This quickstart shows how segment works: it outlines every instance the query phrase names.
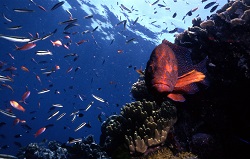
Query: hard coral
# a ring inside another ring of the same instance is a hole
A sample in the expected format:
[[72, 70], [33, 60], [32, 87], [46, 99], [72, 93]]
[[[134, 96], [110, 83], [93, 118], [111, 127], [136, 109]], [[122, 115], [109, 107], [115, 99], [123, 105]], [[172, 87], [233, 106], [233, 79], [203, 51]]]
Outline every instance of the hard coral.
[[[192, 50], [193, 61], [199, 61], [205, 57], [203, 56], [208, 56], [208, 60], [211, 62], [208, 68], [209, 75], [211, 75], [211, 79], [216, 81], [220, 80], [223, 81], [234, 82], [238, 80], [243, 78], [248, 79], [250, 78], [250, 55], [249, 57], [250, 43], [249, 35], [250, 29], [249, 30], [250, 22], [250, 6], [247, 6], [248, 2], [239, 0], [237, 1], [231, 1], [224, 6], [215, 13], [217, 14], [212, 14], [208, 19], [204, 21], [200, 21], [200, 19], [193, 19], [193, 26], [189, 27], [187, 31], [176, 36], [175, 43], [178, 45], [186, 47]], [[235, 76], [231, 76], [232, 73], [238, 74]], [[217, 76], [218, 73], [221, 76]]]
[[175, 155], [173, 153], [169, 148], [164, 147], [164, 148], [159, 149], [156, 151], [148, 154], [142, 157], [135, 157], [132, 159], [197, 159], [199, 158], [195, 155], [191, 153], [187, 152], [181, 152]]
[[153, 102], [149, 102], [145, 101], [139, 102], [138, 101], [127, 105], [122, 109], [121, 113], [124, 118], [128, 119], [128, 124], [134, 124], [135, 126], [133, 129], [132, 133], [126, 134], [125, 137], [128, 143], [131, 154], [137, 152], [144, 153], [150, 146], [154, 146], [162, 144], [165, 142], [168, 132], [173, 125], [176, 121], [176, 109], [168, 103], [164, 103], [160, 106]]
[[134, 99], [138, 101], [142, 101], [144, 99], [148, 99], [148, 100], [152, 98], [152, 96], [150, 96], [150, 94], [147, 89], [144, 78], [145, 77], [144, 75], [142, 76], [133, 84], [131, 89], [131, 93]]
[[[128, 151], [132, 154], [139, 155], [144, 153], [151, 148], [159, 145], [163, 145], [167, 137], [169, 131], [177, 120], [176, 113], [176, 108], [169, 103], [165, 102], [159, 105], [154, 102], [149, 102], [144, 100], [142, 101], [138, 101], [126, 104], [122, 109], [120, 115], [116, 116], [112, 116], [106, 121], [102, 125], [102, 133], [103, 141], [107, 143], [102, 143], [109, 147], [116, 147], [121, 145], [126, 144]], [[112, 150], [111, 149], [112, 153], [116, 150]], [[110, 146], [106, 145], [110, 144]]]

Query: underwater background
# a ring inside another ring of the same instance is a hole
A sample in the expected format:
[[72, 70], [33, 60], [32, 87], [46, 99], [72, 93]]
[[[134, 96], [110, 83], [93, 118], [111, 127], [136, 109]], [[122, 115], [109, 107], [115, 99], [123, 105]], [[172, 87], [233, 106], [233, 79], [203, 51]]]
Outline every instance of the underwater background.
[[[121, 1], [105, 0], [70, 0], [66, 1], [46, 0], [1, 0], [0, 4], [1, 10], [0, 27], [1, 61], [1, 76], [10, 77], [11, 81], [1, 79], [0, 96], [0, 109], [4, 111], [0, 116], [0, 154], [16, 155], [21, 147], [26, 146], [30, 143], [43, 143], [54, 140], [60, 143], [67, 143], [70, 138], [84, 138], [90, 134], [94, 136], [95, 143], [100, 143], [101, 128], [102, 122], [112, 115], [119, 114], [122, 106], [135, 101], [131, 93], [131, 88], [140, 76], [140, 71], [144, 70], [153, 49], [165, 39], [171, 42], [175, 42], [175, 34], [183, 32], [191, 26], [194, 18], [200, 17], [202, 21], [226, 4], [226, 0], [215, 1], [187, 0], [144, 0], [136, 1], [125, 0]], [[21, 36], [34, 41], [36, 45], [31, 48], [20, 48], [28, 42], [16, 42]], [[23, 112], [12, 107], [10, 101], [16, 101], [25, 108]], [[21, 99], [28, 90], [31, 94], [25, 99], [26, 105]], [[248, 141], [238, 136], [240, 142], [249, 145]], [[61, 41], [62, 45], [54, 47], [52, 42]], [[46, 127], [45, 131], [34, 136], [40, 128]], [[42, 51], [49, 51], [50, 55], [37, 55]], [[16, 117], [9, 117], [5, 112], [12, 112]], [[61, 113], [66, 113], [61, 119], [57, 119]], [[76, 130], [81, 123], [85, 123], [83, 127]], [[16, 118], [21, 120], [16, 124]], [[204, 7], [210, 2], [211, 6]]]

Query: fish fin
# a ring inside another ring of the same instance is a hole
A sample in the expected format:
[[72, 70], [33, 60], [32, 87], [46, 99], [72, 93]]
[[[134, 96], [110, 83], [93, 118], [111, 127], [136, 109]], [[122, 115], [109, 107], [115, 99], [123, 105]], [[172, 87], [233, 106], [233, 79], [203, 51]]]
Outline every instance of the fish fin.
[[[176, 58], [178, 62], [178, 75], [182, 76], [183, 75], [193, 70], [197, 70], [199, 72], [203, 72], [201, 73], [206, 74], [207, 72], [206, 65], [208, 60], [208, 56], [205, 57], [202, 61], [195, 65], [194, 66], [193, 61], [191, 57], [191, 50], [187, 48], [177, 45], [168, 41], [164, 39], [162, 42], [163, 43], [167, 45], [174, 51]], [[205, 86], [209, 86], [209, 82], [206, 75], [205, 80], [203, 80], [199, 82], [205, 85]]]
[[18, 102], [26, 104], [27, 105], [28, 104], [25, 100], [21, 100]]
[[182, 102], [186, 101], [185, 100], [184, 96], [182, 94], [178, 94], [170, 93], [170, 95], [169, 93], [167, 97], [175, 101]]
[[[194, 65], [194, 69], [205, 74], [205, 76], [207, 72], [207, 68], [206, 65], [208, 60], [208, 56], [205, 57], [207, 58], [204, 58], [201, 62], [196, 65]], [[206, 86], [209, 86], [209, 81], [207, 77], [207, 76], [199, 83], [201, 83]]]
[[178, 78], [177, 82], [175, 86], [175, 87], [179, 88], [177, 87], [183, 87], [192, 83], [197, 82], [202, 82], [200, 81], [204, 80], [205, 76], [202, 72], [199, 72], [195, 70], [193, 70], [179, 77]]
[[199, 91], [199, 90], [198, 86], [194, 83], [191, 83], [191, 84], [181, 87], [177, 88], [179, 87], [174, 87], [174, 92], [180, 92], [188, 94], [194, 94]]

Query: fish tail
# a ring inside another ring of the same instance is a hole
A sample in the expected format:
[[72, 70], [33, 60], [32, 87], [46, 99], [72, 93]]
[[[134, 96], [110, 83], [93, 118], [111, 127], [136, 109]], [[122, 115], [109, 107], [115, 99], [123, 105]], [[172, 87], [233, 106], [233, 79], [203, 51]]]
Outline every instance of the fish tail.
[[14, 46], [16, 47], [15, 50], [19, 50], [21, 48], [16, 45]]
[[53, 45], [54, 47], [55, 45], [55, 43], [51, 40], [50, 40]]

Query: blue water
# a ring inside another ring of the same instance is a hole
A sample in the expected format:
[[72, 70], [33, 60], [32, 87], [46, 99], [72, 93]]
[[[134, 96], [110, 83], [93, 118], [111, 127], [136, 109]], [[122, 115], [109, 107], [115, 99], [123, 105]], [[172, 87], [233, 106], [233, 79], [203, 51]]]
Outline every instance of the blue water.
[[[4, 110], [10, 108], [17, 117], [22, 120], [26, 120], [26, 124], [32, 128], [28, 131], [23, 128], [21, 123], [13, 125], [14, 118], [0, 114], [0, 122], [7, 123], [0, 127], [0, 153], [12, 154], [15, 155], [19, 147], [13, 143], [18, 142], [25, 147], [28, 143], [35, 142], [40, 142], [44, 139], [51, 140], [55, 140], [65, 143], [69, 137], [80, 138], [84, 138], [89, 134], [93, 134], [97, 143], [99, 142], [99, 137], [101, 133], [101, 121], [98, 120], [98, 116], [101, 112], [103, 121], [106, 117], [120, 112], [120, 108], [126, 103], [133, 101], [130, 92], [132, 84], [137, 81], [139, 75], [134, 69], [144, 69], [151, 52], [156, 45], [153, 41], [154, 40], [159, 44], [164, 37], [159, 40], [159, 34], [138, 23], [131, 25], [135, 19], [129, 19], [129, 13], [125, 13], [129, 20], [127, 26], [130, 29], [124, 29], [123, 24], [116, 26], [115, 25], [125, 18], [121, 18], [115, 14], [107, 7], [103, 6], [106, 12], [106, 17], [93, 12], [93, 19], [84, 19], [83, 17], [89, 14], [75, 1], [69, 1], [70, 5], [74, 7], [70, 11], [79, 25], [71, 28], [66, 31], [70, 33], [70, 39], [66, 39], [63, 30], [66, 25], [60, 25], [58, 23], [69, 19], [69, 15], [61, 6], [52, 12], [50, 8], [59, 1], [36, 1], [34, 2], [44, 7], [48, 12], [43, 11], [29, 0], [15, 0], [11, 1], [5, 0], [1, 0], [1, 12], [13, 22], [8, 22], [2, 16], [0, 19], [0, 34], [6, 35], [31, 37], [29, 33], [35, 36], [36, 32], [41, 37], [52, 32], [57, 28], [57, 32], [52, 36], [45, 40], [37, 41], [35, 48], [25, 51], [15, 50], [16, 45], [20, 47], [26, 43], [12, 42], [4, 39], [0, 39], [1, 48], [0, 53], [1, 54], [0, 61], [5, 63], [2, 70], [11, 66], [17, 67], [16, 71], [1, 71], [0, 75], [13, 77], [14, 82], [4, 82], [13, 88], [14, 92], [7, 88], [2, 86], [0, 88], [0, 109]], [[19, 103], [26, 109], [25, 113], [11, 107], [10, 100], [20, 101], [27, 87], [31, 94], [26, 100], [27, 104]], [[92, 100], [94, 103], [88, 111], [80, 111], [85, 115], [82, 117], [77, 117], [73, 123], [71, 113], [80, 109], [85, 109]], [[54, 47], [50, 41], [60, 40], [64, 44], [72, 40], [69, 51], [63, 47]], [[36, 138], [34, 136], [37, 130], [49, 124], [54, 124], [54, 126], [50, 127], [43, 133]], [[74, 129], [83, 122], [91, 122], [91, 128], [84, 127], [75, 133]], [[31, 13], [20, 13], [12, 11], [15, 8], [25, 8], [35, 10]], [[48, 50], [52, 52], [53, 56], [39, 56], [35, 53], [40, 50]], [[57, 65], [61, 68], [47, 77], [43, 72], [49, 71]], [[70, 53], [75, 53], [80, 56], [75, 62], [73, 57], [64, 58], [64, 56]], [[64, 108], [56, 108], [51, 111], [49, 111], [53, 104], [62, 104]], [[46, 119], [56, 110], [60, 111], [58, 115], [49, 120]], [[92, 94], [104, 99], [108, 102], [103, 103], [93, 98]], [[17, 25], [21, 25], [22, 29], [12, 30], [5, 29]], [[92, 30], [98, 25], [97, 31], [91, 33], [81, 34], [86, 30]], [[94, 11], [98, 8], [88, 3], [81, 1]], [[137, 30], [141, 31], [152, 41], [147, 39], [143, 36], [136, 34]], [[42, 94], [37, 93], [46, 87], [50, 92]], [[56, 118], [63, 112], [67, 113], [63, 118], [57, 121]], [[78, 46], [75, 44], [81, 40], [87, 40], [89, 41]], [[27, 67], [30, 71], [26, 72], [21, 69], [21, 65]], [[98, 19], [100, 24], [93, 26], [90, 24]], [[135, 38], [135, 40], [127, 44], [124, 43], [131, 38]], [[118, 10], [119, 6], [115, 1], [113, 6]], [[37, 74], [41, 78], [42, 84], [36, 78]], [[23, 135], [18, 138], [13, 137], [17, 134]], [[113, 27], [104, 27], [108, 23]], [[73, 67], [72, 71], [66, 72], [71, 67]], [[79, 94], [83, 97], [83, 101], [79, 98]], [[13, 60], [9, 55], [9, 53], [14, 56]], [[173, 33], [168, 36], [173, 39]], [[38, 64], [31, 60], [33, 57]], [[124, 50], [119, 54], [117, 50]], [[3, 148], [6, 144], [8, 148]], [[78, 66], [79, 70], [75, 71]], [[112, 39], [116, 39], [111, 43]], [[57, 91], [61, 93], [54, 93]]]

